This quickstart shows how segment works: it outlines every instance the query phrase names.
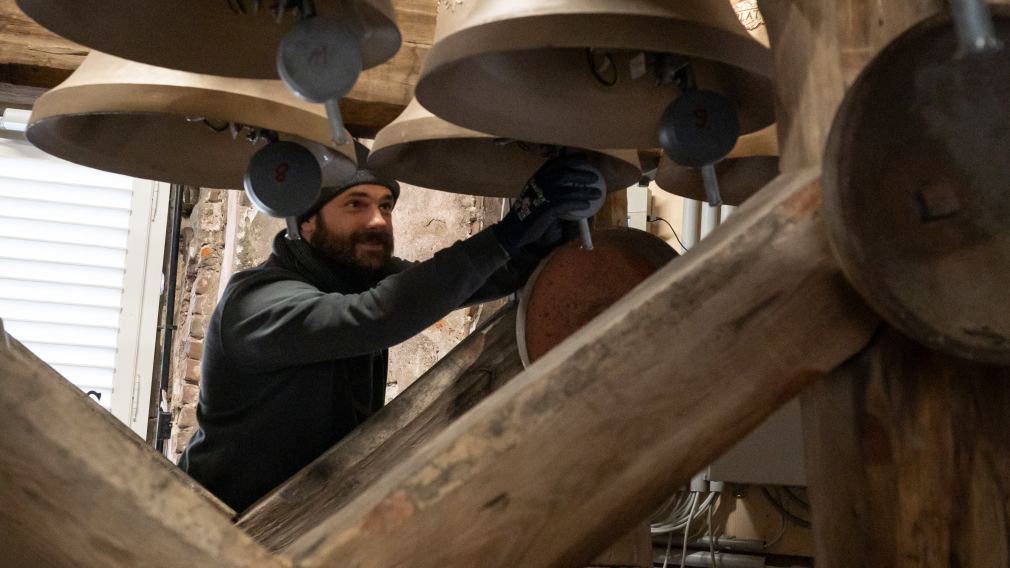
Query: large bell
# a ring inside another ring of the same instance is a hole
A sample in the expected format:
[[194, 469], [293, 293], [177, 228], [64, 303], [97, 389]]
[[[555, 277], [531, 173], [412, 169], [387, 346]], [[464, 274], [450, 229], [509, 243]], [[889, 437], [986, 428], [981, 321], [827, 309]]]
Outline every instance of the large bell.
[[[277, 79], [276, 59], [279, 42], [296, 22], [304, 0], [259, 1], [252, 0], [77, 0], [70, 2], [54, 2], [50, 0], [17, 0], [18, 6], [29, 16], [55, 33], [99, 51], [153, 65], [198, 73], [261, 79]], [[401, 40], [391, 0], [314, 0], [315, 13], [320, 17], [345, 20], [353, 17], [359, 23], [363, 69], [373, 67], [391, 58], [399, 48]], [[279, 16], [277, 7], [287, 7]]]
[[48, 153], [82, 165], [135, 177], [198, 186], [234, 189], [243, 188], [243, 177], [252, 155], [268, 142], [269, 133], [253, 142], [248, 139], [260, 129], [275, 132], [281, 140], [297, 141], [315, 154], [323, 170], [323, 183], [336, 182], [356, 168], [353, 144], [333, 148], [324, 106], [306, 103], [293, 96], [280, 81], [238, 79], [188, 73], [141, 64], [93, 51], [65, 82], [40, 97], [35, 104], [26, 134], [29, 141]]
[[[719, 181], [720, 193], [724, 204], [737, 206], [750, 197], [778, 175], [778, 153], [777, 130], [773, 125], [758, 132], [741, 137], [729, 155], [715, 165]], [[699, 169], [680, 166], [664, 154], [660, 159], [655, 180], [659, 187], [671, 193], [690, 199], [705, 200], [706, 196], [702, 174]]]
[[[370, 168], [401, 181], [426, 188], [465, 194], [499, 197], [516, 197], [529, 177], [543, 164], [554, 150], [549, 146], [501, 139], [451, 124], [431, 114], [413, 99], [400, 116], [377, 134], [368, 162]], [[624, 189], [638, 181], [641, 175], [636, 153], [630, 150], [596, 151], [584, 150], [604, 175], [609, 189]]]
[[515, 139], [592, 148], [658, 148], [658, 127], [664, 111], [680, 94], [688, 62], [695, 87], [719, 92], [737, 104], [743, 133], [752, 132], [773, 123], [770, 51], [749, 36], [727, 0], [701, 0], [674, 2], [667, 0], [557, 0], [479, 0], [472, 8], [462, 26], [435, 43], [425, 62], [415, 93], [420, 103], [440, 117], [465, 127]]

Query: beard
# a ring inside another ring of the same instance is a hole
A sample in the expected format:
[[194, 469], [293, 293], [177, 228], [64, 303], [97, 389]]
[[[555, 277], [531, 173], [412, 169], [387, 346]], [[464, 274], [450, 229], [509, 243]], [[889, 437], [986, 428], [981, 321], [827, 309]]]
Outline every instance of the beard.
[[329, 260], [338, 265], [351, 269], [371, 282], [376, 282], [384, 276], [392, 256], [394, 241], [392, 234], [381, 230], [363, 230], [341, 235], [328, 226], [321, 215], [317, 219], [316, 231], [311, 240], [311, 244]]

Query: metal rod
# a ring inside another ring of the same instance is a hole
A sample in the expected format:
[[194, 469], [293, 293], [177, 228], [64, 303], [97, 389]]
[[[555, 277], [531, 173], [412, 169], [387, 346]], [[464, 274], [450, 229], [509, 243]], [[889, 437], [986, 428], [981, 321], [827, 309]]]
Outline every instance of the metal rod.
[[707, 201], [709, 205], [716, 207], [722, 204], [721, 196], [716, 171], [714, 165], [709, 165], [701, 167]]
[[1002, 43], [996, 36], [991, 14], [984, 0], [951, 0], [950, 9], [959, 41], [959, 51], [961, 55], [979, 54], [998, 50], [1002, 48]]
[[287, 230], [286, 234], [286, 238], [293, 241], [302, 240], [300, 233], [297, 217], [292, 216], [285, 219]]
[[687, 249], [691, 249], [698, 241], [700, 237], [700, 212], [701, 202], [693, 199], [684, 199], [682, 226], [682, 232], [681, 237], [683, 246]]
[[578, 223], [582, 244], [582, 248], [586, 250], [593, 250], [593, 244], [589, 224], [587, 219], [580, 219]]
[[703, 204], [701, 214], [700, 239], [704, 239], [714, 230], [718, 227], [721, 221], [720, 216], [721, 207], [714, 207], [707, 204]]
[[342, 145], [347, 143], [347, 138], [345, 134], [342, 118], [337, 99], [330, 99], [325, 102], [325, 107], [331, 130], [332, 138], [335, 144]]

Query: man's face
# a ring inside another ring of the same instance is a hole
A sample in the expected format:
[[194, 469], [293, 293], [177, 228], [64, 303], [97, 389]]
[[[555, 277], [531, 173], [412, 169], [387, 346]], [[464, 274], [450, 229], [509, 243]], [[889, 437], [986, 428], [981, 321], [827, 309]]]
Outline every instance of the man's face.
[[327, 203], [312, 217], [301, 225], [301, 232], [304, 239], [334, 261], [355, 267], [366, 273], [374, 274], [384, 268], [392, 256], [393, 244], [392, 212], [395, 203], [391, 191], [384, 186], [373, 184], [362, 184], [350, 188]]

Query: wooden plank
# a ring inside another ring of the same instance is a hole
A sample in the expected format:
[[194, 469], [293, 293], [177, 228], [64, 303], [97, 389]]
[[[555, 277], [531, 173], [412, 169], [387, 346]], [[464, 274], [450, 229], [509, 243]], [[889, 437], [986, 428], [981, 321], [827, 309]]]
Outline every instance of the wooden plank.
[[322, 456], [248, 510], [237, 524], [271, 550], [281, 550], [344, 506], [363, 489], [423, 443], [442, 431], [457, 418], [522, 371], [516, 343], [516, 307], [513, 303], [499, 312], [484, 326], [472, 333], [408, 388], [363, 425], [355, 430]]
[[[397, 22], [403, 38], [401, 49], [390, 61], [364, 72], [350, 94], [341, 101], [341, 109], [347, 127], [357, 136], [370, 137], [396, 117], [411, 99], [421, 66], [433, 42], [436, 11], [436, 0], [395, 0]], [[0, 83], [49, 89], [62, 82], [80, 63], [89, 50], [49, 31], [37, 24], [21, 12], [14, 0], [0, 0]]]
[[34, 104], [35, 100], [45, 92], [45, 89], [33, 87], [0, 82], [0, 108], [7, 108], [30, 109]]
[[960, 360], [921, 347], [892, 329], [887, 329], [859, 356], [819, 382], [803, 395], [806, 449], [818, 567], [830, 568], [854, 566], [983, 567], [1010, 566], [1010, 368], [987, 366]]
[[249, 566], [282, 567], [290, 564], [272, 555], [231, 523], [230, 511], [108, 413], [11, 337], [8, 344], [0, 343], [0, 505], [0, 536], [4, 566], [33, 567], [136, 567]]
[[672, 491], [733, 444], [809, 382], [861, 349], [878, 321], [846, 285], [833, 262], [820, 220], [818, 170], [778, 178], [690, 253], [666, 267], [390, 471], [349, 504], [285, 548], [284, 553], [303, 566], [530, 566], [583, 565], [612, 542], [611, 534], [629, 531]]

